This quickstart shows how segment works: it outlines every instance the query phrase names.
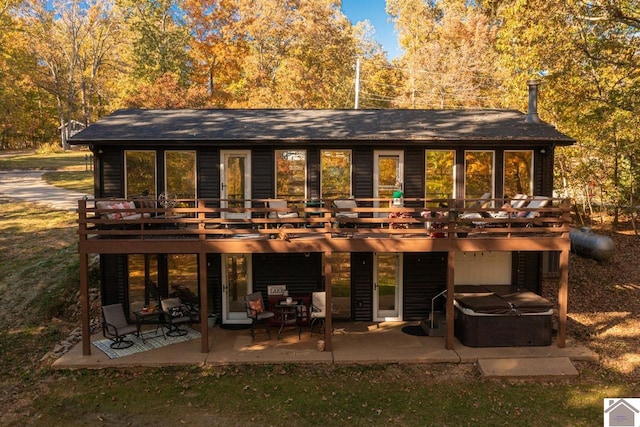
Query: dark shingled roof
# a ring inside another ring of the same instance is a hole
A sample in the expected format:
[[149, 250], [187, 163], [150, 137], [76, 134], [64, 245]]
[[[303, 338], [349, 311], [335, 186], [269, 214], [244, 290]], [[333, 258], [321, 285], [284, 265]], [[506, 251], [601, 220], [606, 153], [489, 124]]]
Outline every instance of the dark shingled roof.
[[374, 110], [239, 109], [233, 110], [141, 110], [132, 109], [117, 111], [93, 124], [72, 137], [69, 142], [73, 144], [104, 143], [124, 141], [154, 142], [279, 141], [505, 141], [551, 142], [560, 145], [572, 144], [574, 140], [545, 123], [525, 123], [525, 114], [514, 110], [404, 110], [396, 109]]

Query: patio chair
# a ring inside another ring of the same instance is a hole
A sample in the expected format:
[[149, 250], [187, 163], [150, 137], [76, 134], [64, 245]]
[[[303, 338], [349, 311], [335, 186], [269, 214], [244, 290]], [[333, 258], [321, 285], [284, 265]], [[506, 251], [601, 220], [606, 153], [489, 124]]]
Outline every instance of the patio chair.
[[267, 311], [266, 309], [261, 292], [255, 292], [245, 296], [244, 298], [245, 306], [248, 318], [251, 319], [251, 333], [252, 339], [255, 339], [255, 326], [262, 322], [265, 326], [265, 330], [270, 340], [270, 333], [269, 320], [275, 316], [275, 312]]
[[310, 315], [311, 320], [310, 323], [310, 333], [312, 336], [313, 332], [314, 323], [318, 322], [322, 327], [321, 331], [324, 327], [326, 318], [326, 292], [313, 292], [312, 297]]
[[129, 324], [126, 318], [123, 306], [120, 302], [116, 304], [102, 306], [103, 321], [102, 319], [103, 333], [104, 337], [112, 340], [110, 347], [114, 349], [123, 349], [131, 347], [134, 343], [133, 341], [125, 339], [127, 335], [133, 334], [138, 332], [137, 326]]
[[162, 309], [168, 329], [166, 335], [172, 337], [183, 336], [188, 334], [188, 330], [180, 326], [188, 323], [191, 328], [194, 320], [194, 313], [189, 308], [179, 297], [163, 299], [161, 302]]
[[347, 227], [355, 228], [357, 224], [348, 220], [358, 219], [359, 217], [358, 212], [354, 212], [351, 210], [358, 208], [357, 203], [355, 199], [337, 199], [332, 203], [338, 210], [335, 216], [336, 219], [338, 219], [338, 227], [342, 228]]
[[273, 218], [295, 218], [299, 217], [298, 213], [293, 211], [288, 210], [288, 205], [286, 200], [282, 199], [278, 199], [276, 200], [270, 200], [267, 202], [270, 209], [278, 209], [274, 212], [270, 212], [269, 216]]

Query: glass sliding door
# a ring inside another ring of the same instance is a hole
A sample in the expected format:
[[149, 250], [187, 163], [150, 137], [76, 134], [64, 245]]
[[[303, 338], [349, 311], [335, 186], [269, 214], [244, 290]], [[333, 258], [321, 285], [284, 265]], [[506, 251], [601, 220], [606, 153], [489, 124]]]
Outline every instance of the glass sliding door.
[[[247, 149], [240, 151], [222, 151], [220, 168], [221, 176], [221, 204], [222, 208], [250, 208], [251, 204], [250, 200], [251, 196], [251, 170], [250, 153]], [[241, 212], [223, 212], [222, 216], [226, 218], [250, 218], [250, 212]]]
[[[374, 155], [374, 198], [385, 199], [389, 199], [388, 203], [377, 201], [374, 203], [374, 207], [388, 207], [393, 194], [397, 190], [403, 190], [404, 162], [403, 151], [376, 151]], [[376, 216], [386, 216], [386, 214], [381, 213], [377, 213]]]
[[397, 321], [402, 320], [402, 309], [401, 305], [402, 297], [402, 270], [401, 255], [394, 253], [376, 253], [374, 259], [374, 287], [373, 294], [374, 306], [373, 321]]
[[251, 265], [249, 254], [223, 254], [222, 259], [222, 285], [223, 289], [222, 310], [222, 323], [232, 324], [249, 323], [244, 304], [244, 296], [252, 292]]

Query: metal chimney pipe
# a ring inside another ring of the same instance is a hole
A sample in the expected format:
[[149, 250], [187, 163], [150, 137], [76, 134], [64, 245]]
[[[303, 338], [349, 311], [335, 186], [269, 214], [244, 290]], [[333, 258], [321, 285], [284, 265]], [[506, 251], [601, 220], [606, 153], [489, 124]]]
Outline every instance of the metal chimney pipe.
[[529, 88], [529, 92], [528, 109], [525, 119], [525, 123], [542, 123], [538, 115], [537, 107], [538, 91], [538, 87], [542, 82], [538, 79], [532, 79], [527, 81], [527, 84]]

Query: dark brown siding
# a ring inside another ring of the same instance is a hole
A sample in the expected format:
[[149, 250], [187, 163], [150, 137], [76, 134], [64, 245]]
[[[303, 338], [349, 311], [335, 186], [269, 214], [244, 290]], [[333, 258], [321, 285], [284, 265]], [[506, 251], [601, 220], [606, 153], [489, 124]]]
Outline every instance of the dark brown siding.
[[[403, 271], [404, 275], [403, 282], [403, 320], [419, 320], [428, 318], [431, 307], [432, 298], [441, 292], [446, 288], [447, 253], [408, 253], [404, 255]], [[444, 302], [444, 298], [437, 298], [435, 309], [439, 311], [443, 310]]]
[[541, 293], [541, 267], [542, 263], [541, 252], [514, 252], [512, 260], [513, 264], [512, 271], [512, 284], [520, 288], [524, 288], [536, 293]]
[[352, 309], [353, 316], [355, 321], [371, 321], [373, 309], [373, 292], [372, 288], [373, 278], [373, 253], [352, 253], [351, 258], [352, 301], [353, 306]]
[[198, 161], [198, 196], [201, 198], [218, 198], [220, 194], [220, 179], [219, 164], [220, 162], [219, 151], [199, 151], [197, 155]]
[[208, 290], [207, 294], [209, 299], [208, 300], [209, 312], [217, 314], [218, 318], [220, 319], [222, 315], [222, 295], [221, 258], [220, 254], [207, 254], [207, 286]]
[[352, 173], [353, 185], [353, 195], [357, 198], [369, 198], [373, 197], [373, 150], [370, 148], [362, 148], [353, 151], [353, 169]]
[[109, 198], [110, 197], [124, 197], [124, 176], [123, 151], [116, 151], [107, 150], [101, 155], [102, 161], [102, 175], [100, 178], [102, 183], [101, 187], [103, 191], [97, 197]]
[[127, 280], [126, 275], [127, 268], [126, 263], [127, 255], [101, 255], [100, 259], [102, 275], [101, 281], [102, 283], [102, 304], [106, 305], [118, 303], [122, 303], [125, 307], [125, 312], [127, 312], [126, 307], [128, 307], [128, 294], [126, 288], [126, 284]]
[[252, 149], [252, 198], [271, 198], [275, 197], [274, 152], [272, 149]]
[[[409, 149], [404, 151], [404, 194], [405, 198], [423, 198], [425, 193], [424, 184], [424, 150], [418, 149]], [[412, 203], [407, 203], [408, 208], [412, 206]]]
[[294, 254], [254, 254], [252, 257], [253, 279], [253, 289], [267, 295], [267, 286], [272, 285], [286, 285], [289, 292], [293, 294], [310, 294], [311, 292], [323, 289], [322, 268], [321, 253], [309, 253], [308, 256], [303, 253], [296, 253]]

